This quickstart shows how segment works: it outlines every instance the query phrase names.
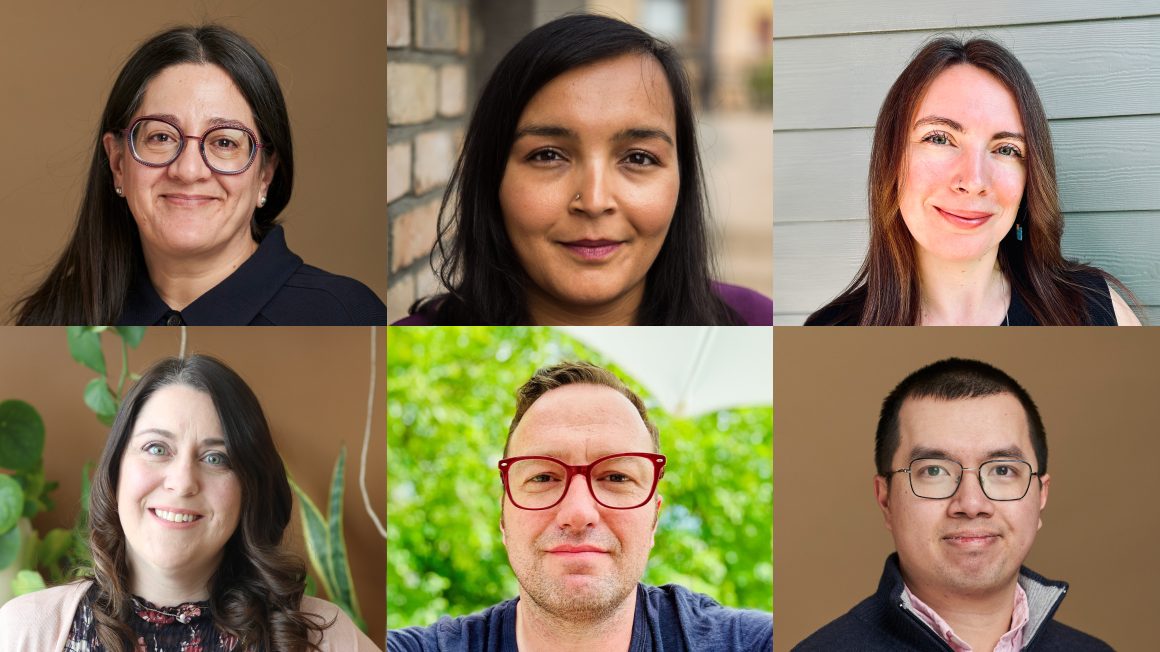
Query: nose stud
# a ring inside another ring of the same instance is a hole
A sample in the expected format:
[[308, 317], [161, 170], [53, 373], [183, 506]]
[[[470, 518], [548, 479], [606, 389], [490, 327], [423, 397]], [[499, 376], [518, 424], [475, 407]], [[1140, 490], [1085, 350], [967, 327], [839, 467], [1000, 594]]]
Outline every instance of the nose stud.
[[573, 201], [577, 201], [581, 199], [581, 193], [577, 193], [573, 198]]

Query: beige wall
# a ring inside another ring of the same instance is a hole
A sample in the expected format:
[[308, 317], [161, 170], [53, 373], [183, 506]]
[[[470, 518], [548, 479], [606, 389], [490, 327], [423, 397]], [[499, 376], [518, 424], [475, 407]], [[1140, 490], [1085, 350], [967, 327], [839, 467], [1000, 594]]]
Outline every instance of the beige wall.
[[[332, 468], [342, 445], [347, 447], [345, 516], [347, 544], [361, 607], [372, 638], [382, 646], [385, 628], [385, 543], [364, 509], [357, 481], [370, 375], [370, 328], [205, 327], [188, 329], [187, 352], [213, 354], [226, 362], [245, 379], [259, 398], [288, 471], [324, 510]], [[57, 508], [36, 518], [33, 524], [43, 533], [54, 527], [70, 527], [76, 518], [83, 464], [98, 460], [108, 432], [82, 402], [85, 384], [96, 375], [70, 358], [64, 328], [0, 327], [0, 400], [21, 399], [37, 408], [46, 425], [45, 467], [47, 480], [61, 482], [53, 495]], [[377, 347], [376, 395], [367, 469], [367, 488], [378, 517], [385, 520], [384, 421], [385, 333], [381, 328], [376, 331]], [[179, 329], [155, 328], [148, 331], [139, 349], [130, 352], [129, 369], [139, 373], [160, 357], [179, 353]], [[304, 554], [297, 507], [285, 542]], [[114, 373], [120, 372], [119, 346], [106, 346], [105, 355]], [[107, 345], [115, 338], [106, 334]]]
[[984, 360], [1008, 372], [1026, 388], [1040, 408], [1048, 435], [1051, 488], [1041, 530], [1026, 565], [1047, 577], [1071, 582], [1071, 589], [1057, 614], [1058, 620], [1104, 639], [1116, 649], [1149, 649], [1155, 640], [1150, 624], [1155, 605], [1154, 587], [1160, 580], [1160, 565], [1155, 554], [1160, 518], [1152, 499], [1160, 490], [1160, 477], [1152, 469], [1160, 454], [1160, 442], [1155, 435], [1158, 413], [1155, 392], [1160, 379], [1160, 334], [1154, 329], [825, 329], [777, 328], [775, 332], [775, 588], [776, 650], [787, 650], [813, 631], [842, 614], [875, 590], [886, 555], [894, 549], [873, 497], [873, 450], [878, 411], [885, 395], [909, 373], [930, 362], [953, 355]]
[[143, 41], [161, 29], [184, 23], [220, 22], [246, 36], [271, 61], [288, 103], [296, 155], [296, 175], [293, 199], [281, 215], [290, 248], [310, 264], [363, 281], [382, 298], [386, 298], [386, 231], [384, 223], [386, 163], [385, 46], [386, 24], [384, 3], [349, 0], [321, 3], [304, 0], [252, 0], [248, 2], [115, 0], [111, 2], [5, 3], [5, 36], [0, 41], [0, 76], [4, 87], [0, 118], [4, 125], [6, 153], [0, 157], [0, 313], [5, 316], [12, 301], [43, 277], [64, 246], [75, 219], [101, 113], [115, 77], [131, 52]]

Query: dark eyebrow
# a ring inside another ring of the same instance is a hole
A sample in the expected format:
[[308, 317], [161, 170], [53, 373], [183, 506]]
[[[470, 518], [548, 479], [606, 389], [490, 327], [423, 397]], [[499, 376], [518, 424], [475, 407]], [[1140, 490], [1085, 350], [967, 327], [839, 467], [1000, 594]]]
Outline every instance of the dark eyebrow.
[[[966, 131], [961, 124], [952, 119], [940, 116], [926, 116], [915, 121], [914, 128], [926, 125], [938, 125], [945, 126], [956, 131], [962, 132]], [[1008, 131], [1001, 131], [994, 134], [991, 138], [992, 140], [1009, 139], [1015, 139], [1026, 142], [1024, 135], [1018, 132]]]
[[[939, 459], [945, 459], [958, 461], [945, 450], [922, 446], [915, 446], [910, 452], [910, 460], [930, 458]], [[989, 451], [982, 458], [986, 460], [999, 459], [1012, 459], [1025, 461], [1025, 456], [1022, 450], [1017, 446], [1008, 447]]]
[[[137, 438], [147, 434], [157, 435], [173, 441], [176, 437], [173, 432], [160, 428], [147, 428], [133, 434], [131, 438]], [[218, 438], [204, 439], [198, 443], [202, 446], [225, 446], [226, 442], [222, 439]]]
[[[213, 126], [220, 126], [224, 125], [233, 126], [245, 126], [243, 122], [235, 119], [219, 117], [213, 117], [208, 120], [209, 124]], [[161, 119], [175, 124], [181, 127], [181, 121], [175, 115], [171, 114], [162, 113], [160, 114], [152, 114], [143, 116], [139, 119]]]
[[[574, 139], [578, 137], [576, 132], [566, 127], [555, 125], [541, 125], [531, 124], [517, 130], [514, 141], [526, 136], [558, 137]], [[673, 146], [674, 142], [668, 133], [661, 129], [642, 127], [626, 128], [618, 132], [613, 137], [613, 141], [659, 139]]]

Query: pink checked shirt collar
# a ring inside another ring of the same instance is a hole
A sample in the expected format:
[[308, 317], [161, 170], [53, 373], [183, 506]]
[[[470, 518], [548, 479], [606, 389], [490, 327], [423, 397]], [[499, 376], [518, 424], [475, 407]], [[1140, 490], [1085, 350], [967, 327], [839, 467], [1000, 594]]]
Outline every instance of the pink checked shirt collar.
[[[924, 603], [904, 585], [904, 591], [913, 608], [913, 612], [927, 625], [933, 629], [955, 652], [974, 652], [970, 645], [955, 634], [948, 623], [944, 620], [930, 607]], [[1029, 619], [1029, 611], [1026, 593], [1020, 585], [1016, 584], [1016, 588], [1010, 629], [999, 640], [993, 652], [1018, 652], [1023, 647], [1023, 630]]]

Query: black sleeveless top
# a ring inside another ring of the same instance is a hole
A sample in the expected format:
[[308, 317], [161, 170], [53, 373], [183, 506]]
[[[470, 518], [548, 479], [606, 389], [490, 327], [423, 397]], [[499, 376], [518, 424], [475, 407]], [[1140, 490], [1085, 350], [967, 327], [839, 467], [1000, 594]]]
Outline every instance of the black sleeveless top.
[[[237, 638], [217, 629], [210, 612], [208, 601], [191, 602], [171, 607], [159, 607], [141, 598], [133, 596], [133, 614], [128, 622], [136, 637], [135, 651], [140, 652], [166, 652], [179, 650], [195, 652], [236, 652]], [[75, 613], [71, 628], [66, 640], [65, 652], [97, 652], [105, 650], [96, 637], [95, 621], [91, 606], [95, 590], [95, 584], [81, 601]]]
[[[1117, 322], [1108, 284], [1104, 277], [1093, 271], [1080, 271], [1072, 274], [1072, 280], [1081, 287], [1088, 318], [1087, 326], [1117, 326]], [[854, 300], [846, 303], [831, 303], [811, 315], [806, 322], [806, 326], [857, 326], [861, 316], [865, 298], [864, 290]], [[1040, 325], [1032, 314], [1014, 286], [1012, 286], [1012, 294], [1005, 322], [998, 325], [1023, 326], [1036, 326]]]

